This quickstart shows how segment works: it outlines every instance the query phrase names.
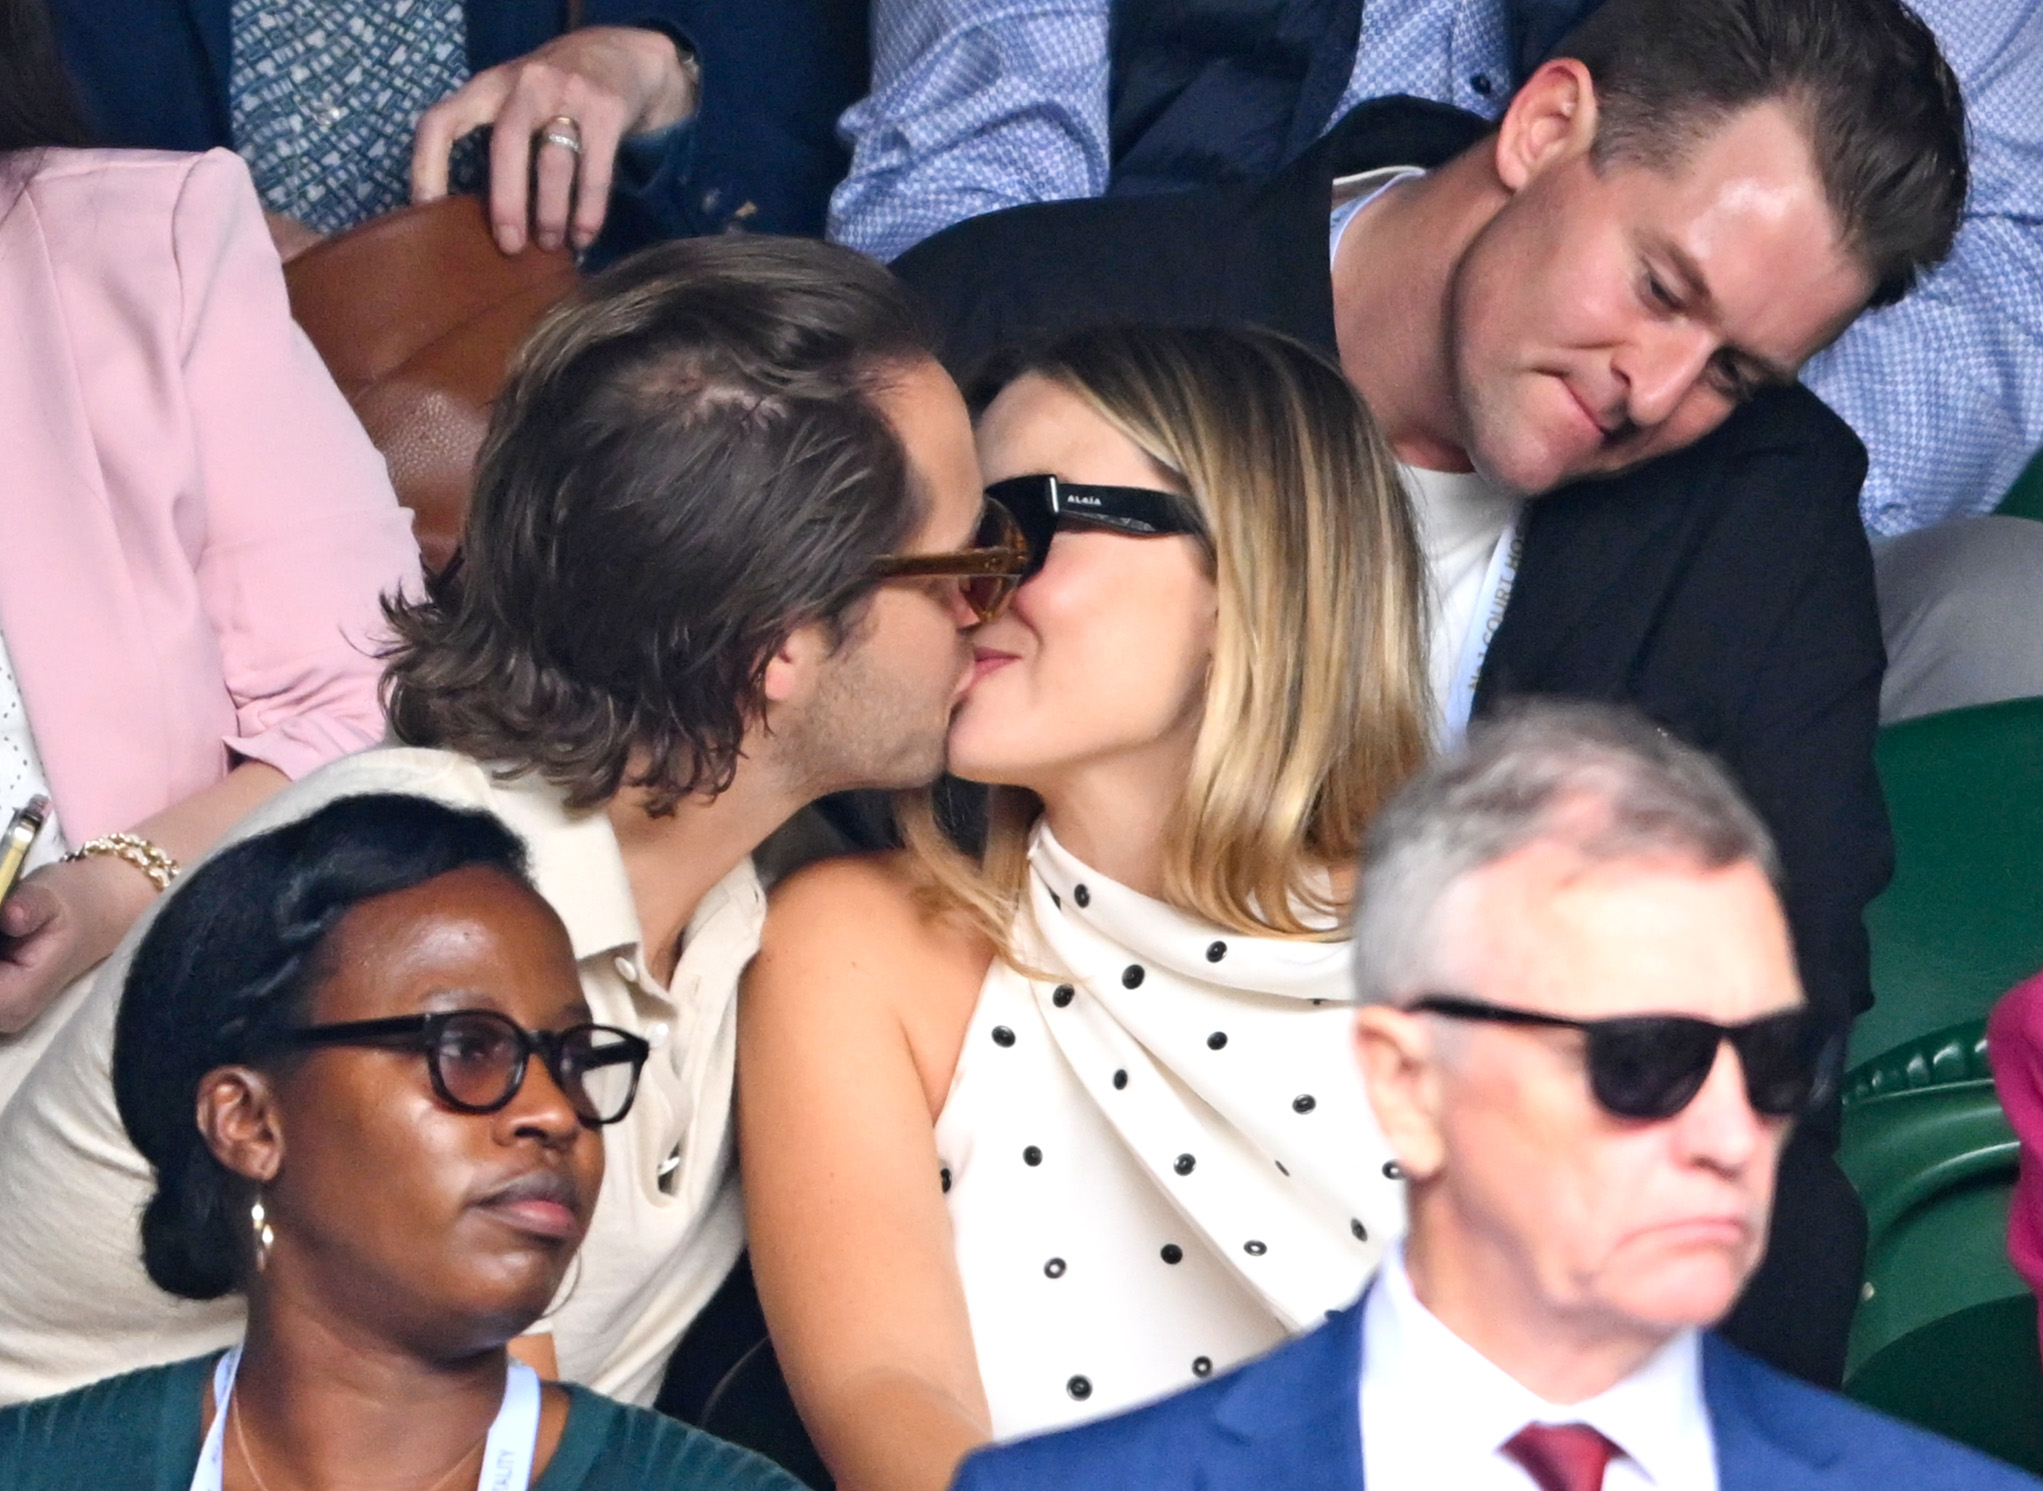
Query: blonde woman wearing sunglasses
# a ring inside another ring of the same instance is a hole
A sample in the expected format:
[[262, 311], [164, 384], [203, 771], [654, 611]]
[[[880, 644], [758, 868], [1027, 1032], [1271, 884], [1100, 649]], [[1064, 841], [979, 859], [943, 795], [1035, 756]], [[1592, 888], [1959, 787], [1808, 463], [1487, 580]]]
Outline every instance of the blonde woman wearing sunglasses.
[[950, 727], [950, 770], [991, 787], [984, 853], [968, 858], [942, 833], [929, 797], [904, 809], [907, 853], [819, 865], [783, 885], [741, 1003], [741, 1134], [755, 1273], [781, 1362], [811, 1433], [841, 1488], [939, 1491], [972, 1446], [1096, 1417], [1185, 1386], [1268, 1348], [1350, 1300], [1403, 1221], [1402, 1196], [1346, 1049], [1349, 872], [1370, 815], [1422, 757], [1427, 718], [1420, 558], [1391, 455], [1339, 370], [1303, 346], [1264, 332], [1123, 330], [1085, 332], [1017, 365], [979, 420], [980, 465], [1029, 550], [1018, 589], [974, 631], [975, 674]]

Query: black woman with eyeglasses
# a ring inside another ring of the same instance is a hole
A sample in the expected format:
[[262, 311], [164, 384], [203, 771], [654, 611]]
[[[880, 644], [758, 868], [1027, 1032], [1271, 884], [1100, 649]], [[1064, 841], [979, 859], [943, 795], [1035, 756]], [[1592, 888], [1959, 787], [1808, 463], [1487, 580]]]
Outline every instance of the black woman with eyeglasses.
[[1390, 456], [1357, 395], [1319, 354], [1269, 333], [1121, 328], [1092, 331], [1016, 361], [988, 382], [976, 440], [990, 499], [1018, 528], [1027, 557], [1010, 598], [973, 630], [974, 673], [947, 738], [951, 773], [992, 788], [984, 853], [966, 854], [940, 831], [933, 798], [907, 801], [903, 855], [815, 866], [779, 891], [740, 1008], [740, 1115], [754, 1273], [788, 1385], [839, 1485], [870, 1491], [940, 1491], [967, 1449], [1108, 1413], [1207, 1377], [1280, 1342], [1351, 1298], [1403, 1216], [1344, 1038], [1349, 870], [1369, 817], [1424, 754], [1423, 598], [1412, 525]]
[[302, 819], [243, 840], [197, 867], [150, 927], [135, 955], [116, 1033], [112, 1081], [121, 1119], [157, 1179], [141, 1223], [142, 1260], [156, 1285], [186, 1301], [242, 1296], [247, 1329], [230, 1350], [101, 1382], [68, 1395], [0, 1410], [0, 1483], [19, 1491], [90, 1484], [209, 1491], [294, 1491], [346, 1487], [571, 1491], [645, 1487], [788, 1491], [796, 1484], [765, 1461], [677, 1423], [576, 1387], [544, 1383], [505, 1348], [576, 1284], [574, 1262], [604, 1178], [603, 1129], [629, 1113], [649, 1047], [639, 1036], [591, 1022], [566, 929], [529, 880], [522, 843], [494, 817], [403, 795], [344, 797]]

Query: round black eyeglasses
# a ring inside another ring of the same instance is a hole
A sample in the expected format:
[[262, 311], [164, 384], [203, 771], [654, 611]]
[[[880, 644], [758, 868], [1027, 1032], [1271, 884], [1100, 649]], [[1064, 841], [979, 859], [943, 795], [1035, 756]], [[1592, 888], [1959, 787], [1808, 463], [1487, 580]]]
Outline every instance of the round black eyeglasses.
[[1721, 1042], [1730, 1041], [1742, 1067], [1747, 1099], [1755, 1114], [1782, 1119], [1803, 1113], [1826, 1097], [1833, 1043], [1807, 1008], [1799, 1007], [1728, 1027], [1698, 1018], [1666, 1014], [1580, 1020], [1493, 1004], [1459, 995], [1435, 994], [1415, 999], [1407, 1008], [1453, 1019], [1576, 1030], [1585, 1037], [1585, 1062], [1594, 1098], [1607, 1112], [1622, 1118], [1656, 1120], [1674, 1117], [1694, 1099], [1709, 1075]]
[[530, 1031], [495, 1011], [461, 1010], [300, 1028], [287, 1036], [285, 1044], [301, 1047], [344, 1046], [389, 1046], [418, 1050], [425, 1058], [436, 1095], [456, 1111], [475, 1114], [494, 1113], [509, 1104], [523, 1085], [530, 1057], [536, 1052], [582, 1122], [593, 1127], [617, 1122], [629, 1113], [650, 1047], [644, 1039], [613, 1027], [585, 1023], [557, 1031]]

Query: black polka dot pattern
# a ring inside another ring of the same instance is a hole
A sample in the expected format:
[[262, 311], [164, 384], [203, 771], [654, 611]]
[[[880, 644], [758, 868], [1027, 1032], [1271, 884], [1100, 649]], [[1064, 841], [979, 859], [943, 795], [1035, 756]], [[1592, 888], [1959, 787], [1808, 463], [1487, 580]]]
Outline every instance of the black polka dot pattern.
[[1183, 1258], [1183, 1249], [1178, 1245], [1173, 1243], [1164, 1245], [1160, 1251], [1161, 1260], [1168, 1265], [1175, 1265], [1181, 1262]]
[[1089, 1378], [1083, 1375], [1074, 1375], [1066, 1382], [1066, 1391], [1071, 1398], [1078, 1401], [1084, 1401], [1090, 1397], [1093, 1389]]
[[1052, 999], [1055, 1006], [1061, 1008], [1069, 1006], [1075, 997], [1075, 990], [1073, 986], [1066, 984], [1057, 986], [1053, 993]]
[[1123, 971], [1121, 980], [1125, 988], [1133, 990], [1142, 984], [1146, 975], [1145, 970], [1141, 965], [1131, 964]]
[[1267, 1252], [1267, 1245], [1260, 1240], [1250, 1239], [1243, 1244], [1244, 1250], [1248, 1255], [1255, 1257], [1263, 1257]]
[[1022, 1155], [1025, 1165], [1032, 1167], [1039, 1166], [1043, 1157], [1041, 1149], [1033, 1144], [1024, 1148]]
[[1209, 1049], [1216, 1051], [1224, 1049], [1228, 1043], [1228, 1037], [1225, 1032], [1216, 1031], [1209, 1035], [1206, 1043]]
[[1192, 1173], [1196, 1166], [1196, 1159], [1191, 1153], [1182, 1153], [1176, 1159], [1173, 1166], [1175, 1173], [1181, 1176], [1186, 1176]]
[[1206, 960], [1213, 963], [1218, 963], [1225, 957], [1227, 950], [1226, 941], [1217, 940], [1209, 944], [1205, 952]]
[[1210, 1375], [1213, 1369], [1213, 1363], [1209, 1357], [1202, 1355], [1193, 1360], [1191, 1368], [1195, 1377], [1204, 1378]]
[[1367, 1241], [1369, 1235], [1367, 1229], [1359, 1219], [1351, 1219], [1351, 1232], [1358, 1241]]
[[1090, 903], [1090, 895], [1088, 887], [1082, 883], [1075, 885], [1073, 892], [1073, 896], [1076, 903], [1081, 909], [1088, 907]]
[[1301, 1094], [1293, 1099], [1292, 1105], [1294, 1112], [1302, 1115], [1310, 1113], [1316, 1108], [1316, 1099], [1310, 1094]]
[[1067, 1268], [1065, 1260], [1058, 1257], [1053, 1257], [1046, 1262], [1043, 1269], [1044, 1274], [1049, 1278], [1054, 1280], [1063, 1277]]
[[1013, 1030], [1006, 1026], [1002, 1025], [994, 1027], [991, 1033], [991, 1037], [996, 1045], [1008, 1049], [1016, 1044], [1016, 1036]]
[[1112, 1084], [1116, 1090], [1124, 1090], [1128, 1084], [1128, 1074], [1125, 1069], [1117, 1069], [1113, 1075]]

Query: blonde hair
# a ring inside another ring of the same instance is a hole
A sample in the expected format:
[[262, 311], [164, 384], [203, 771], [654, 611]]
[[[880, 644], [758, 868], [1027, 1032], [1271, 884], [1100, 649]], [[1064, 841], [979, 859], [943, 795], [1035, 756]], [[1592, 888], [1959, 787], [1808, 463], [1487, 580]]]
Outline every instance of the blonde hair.
[[[1387, 441], [1336, 365], [1304, 344], [1268, 331], [1120, 327], [1079, 332], [1018, 363], [1012, 371], [1049, 378], [1079, 397], [1176, 478], [1205, 521], [1219, 603], [1215, 641], [1190, 777], [1165, 850], [1164, 899], [1180, 910], [1238, 934], [1337, 939], [1346, 910], [1329, 891], [1325, 871], [1354, 863], [1370, 819], [1424, 757], [1430, 711], [1423, 652], [1424, 581], [1414, 522]], [[973, 861], [943, 832], [930, 794], [905, 797], [899, 806], [904, 836], [919, 865], [931, 908], [963, 913], [1012, 961], [1009, 932], [1026, 883], [1027, 840], [1042, 803], [1020, 788], [992, 789], [984, 853]]]

